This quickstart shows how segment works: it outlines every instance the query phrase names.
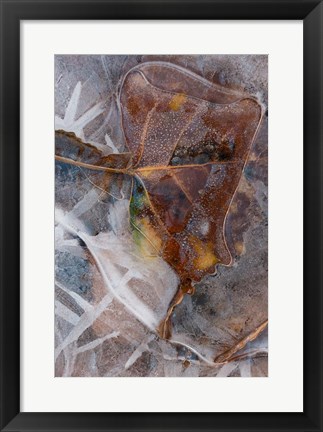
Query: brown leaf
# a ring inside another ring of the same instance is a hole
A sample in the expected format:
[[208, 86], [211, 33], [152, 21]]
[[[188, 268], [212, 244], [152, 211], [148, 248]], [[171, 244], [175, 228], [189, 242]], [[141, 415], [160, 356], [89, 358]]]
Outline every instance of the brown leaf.
[[[170, 337], [169, 318], [174, 308], [182, 299], [185, 293], [194, 293], [193, 283], [201, 280], [205, 275], [214, 273], [216, 264], [231, 265], [231, 255], [224, 237], [224, 226], [227, 213], [262, 117], [262, 109], [257, 100], [212, 84], [194, 74], [176, 66], [161, 62], [142, 64], [129, 71], [121, 83], [119, 100], [122, 117], [122, 124], [127, 146], [132, 157], [130, 162], [129, 154], [103, 156], [97, 149], [64, 132], [56, 132], [57, 159], [62, 162], [68, 162], [88, 170], [94, 177], [93, 184], [102, 189], [106, 189], [113, 175], [126, 175], [132, 177], [132, 190], [130, 204], [130, 221], [134, 229], [134, 237], [139, 247], [150, 254], [159, 254], [180, 276], [180, 287], [169, 307], [168, 313], [159, 328], [160, 335], [166, 338]], [[73, 152], [65, 149], [72, 144]]]
[[[123, 81], [120, 99], [125, 137], [129, 149], [133, 155], [134, 168], [141, 188], [146, 191], [146, 202], [139, 214], [135, 215], [132, 222], [144, 233], [146, 226], [153, 227], [156, 250], [180, 275], [181, 287], [169, 310], [169, 316], [174, 306], [181, 301], [184, 292], [194, 292], [190, 281], [199, 281], [207, 273], [214, 273], [216, 264], [230, 265], [231, 257], [224, 238], [224, 223], [229, 206], [238, 183], [262, 115], [261, 107], [256, 100], [228, 92], [176, 67], [160, 63], [145, 64], [131, 70]], [[167, 318], [161, 326], [162, 335], [168, 337]]]

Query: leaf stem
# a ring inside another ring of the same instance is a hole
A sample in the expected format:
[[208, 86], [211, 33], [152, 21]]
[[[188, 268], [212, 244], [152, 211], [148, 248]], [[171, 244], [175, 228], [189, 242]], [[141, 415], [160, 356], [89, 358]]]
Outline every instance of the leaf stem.
[[55, 160], [59, 161], [60, 162], [67, 163], [76, 166], [94, 170], [115, 173], [134, 175], [134, 173], [130, 170], [126, 168], [114, 168], [106, 167], [95, 165], [85, 163], [71, 159], [56, 155], [55, 156]]
[[137, 173], [148, 171], [153, 171], [181, 169], [190, 169], [200, 167], [200, 168], [211, 165], [217, 165], [238, 164], [242, 161], [236, 161], [216, 162], [218, 161], [203, 163], [205, 164], [191, 164], [183, 165], [151, 166], [135, 168], [132, 169], [128, 168], [113, 168], [90, 164], [82, 162], [56, 155], [55, 154], [55, 159], [58, 161], [76, 166], [94, 170], [115, 173], [125, 174], [133, 176]]

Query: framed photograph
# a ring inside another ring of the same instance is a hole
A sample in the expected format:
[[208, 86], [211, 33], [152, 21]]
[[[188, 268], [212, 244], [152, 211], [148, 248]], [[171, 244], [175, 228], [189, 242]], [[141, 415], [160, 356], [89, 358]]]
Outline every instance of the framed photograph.
[[1, 1], [1, 430], [107, 430], [199, 430], [322, 431], [322, 246], [321, 242], [322, 174], [322, 1], [192, 2], [124, 1]]

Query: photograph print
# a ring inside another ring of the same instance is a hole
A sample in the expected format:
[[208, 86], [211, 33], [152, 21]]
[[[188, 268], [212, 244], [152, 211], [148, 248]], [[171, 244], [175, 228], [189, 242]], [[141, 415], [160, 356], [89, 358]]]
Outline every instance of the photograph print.
[[103, 55], [55, 55], [55, 96], [55, 190], [55, 336], [55, 377], [268, 377], [268, 55]]

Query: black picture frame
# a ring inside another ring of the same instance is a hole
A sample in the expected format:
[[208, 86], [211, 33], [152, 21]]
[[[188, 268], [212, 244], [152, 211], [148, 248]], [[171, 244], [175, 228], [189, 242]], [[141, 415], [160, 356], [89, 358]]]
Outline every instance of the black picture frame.
[[[0, 303], [1, 311], [1, 392], [0, 396], [1, 418], [1, 431], [158, 431], [323, 431], [322, 413], [323, 409], [322, 387], [322, 342], [322, 207], [323, 81], [323, 2], [316, 0], [166, 0], [162, 1], [136, 0], [92, 0], [0, 0], [1, 10], [1, 155], [1, 208], [0, 217], [1, 239], [0, 247], [1, 295]], [[20, 112], [20, 20], [33, 20], [146, 19], [212, 19], [303, 20], [304, 38], [304, 409], [303, 413], [55, 413], [20, 412], [20, 232], [20, 150], [19, 146]]]

